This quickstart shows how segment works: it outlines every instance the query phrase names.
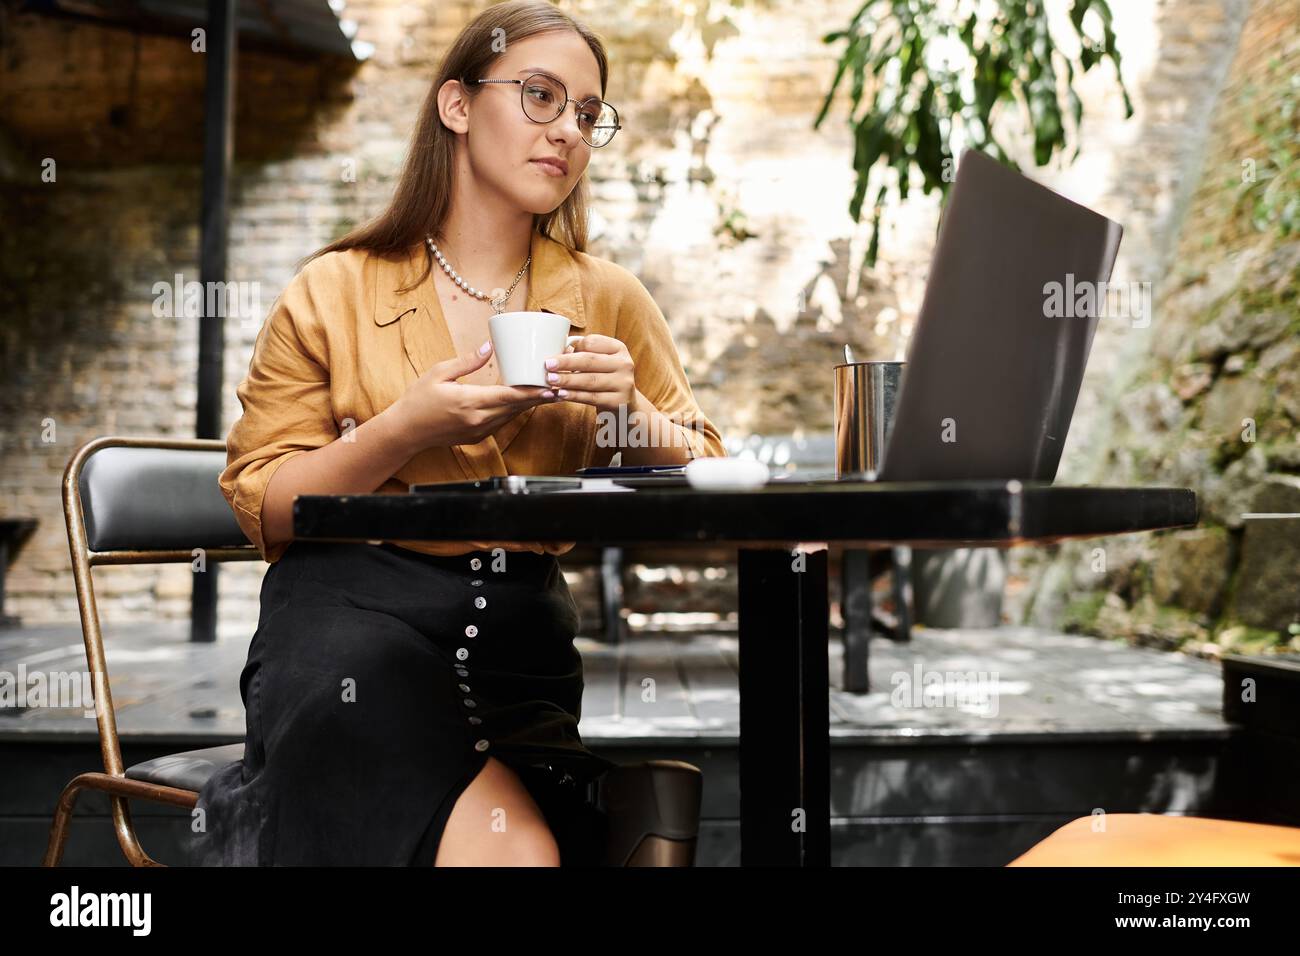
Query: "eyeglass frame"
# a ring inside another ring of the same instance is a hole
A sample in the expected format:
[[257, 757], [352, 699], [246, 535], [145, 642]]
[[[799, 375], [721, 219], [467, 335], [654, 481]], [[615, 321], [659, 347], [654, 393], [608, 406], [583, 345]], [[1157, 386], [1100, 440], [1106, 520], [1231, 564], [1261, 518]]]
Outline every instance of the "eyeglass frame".
[[[482, 83], [521, 84], [520, 97], [521, 109], [528, 120], [539, 125], [548, 125], [561, 117], [567, 109], [569, 103], [576, 103], [579, 107], [594, 100], [608, 107], [613, 112], [615, 122], [613, 126], [614, 133], [610, 135], [610, 139], [601, 146], [597, 146], [586, 139], [579, 124], [579, 133], [583, 140], [593, 149], [602, 148], [610, 143], [618, 131], [624, 127], [618, 122], [618, 110], [612, 105], [596, 96], [581, 101], [567, 97], [567, 87], [557, 78], [544, 73], [534, 73], [523, 79], [485, 78], [469, 81], [468, 86]], [[558, 84], [564, 93], [565, 101], [552, 119], [544, 121], [536, 121], [529, 114], [523, 102], [524, 88], [528, 82], [538, 76]], [[610, 128], [609, 125], [595, 128]]]

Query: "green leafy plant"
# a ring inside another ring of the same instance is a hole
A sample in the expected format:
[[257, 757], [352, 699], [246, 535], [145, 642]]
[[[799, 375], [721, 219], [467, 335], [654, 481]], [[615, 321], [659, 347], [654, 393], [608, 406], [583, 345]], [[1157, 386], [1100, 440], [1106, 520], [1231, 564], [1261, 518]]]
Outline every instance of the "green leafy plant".
[[[825, 118], [843, 78], [849, 77], [856, 182], [848, 213], [859, 222], [875, 168], [880, 167], [873, 207], [867, 265], [876, 264], [881, 212], [892, 185], [901, 201], [906, 201], [914, 170], [927, 194], [937, 189], [944, 198], [956, 172], [952, 143], [962, 142], [1020, 169], [993, 131], [1000, 109], [1020, 109], [1032, 130], [1034, 162], [1041, 167], [1067, 148], [1067, 115], [1076, 133], [1083, 116], [1082, 103], [1074, 88], [1075, 77], [1108, 59], [1114, 64], [1128, 118], [1134, 110], [1120, 72], [1111, 12], [1105, 0], [1071, 0], [1068, 19], [1079, 49], [1066, 54], [1053, 35], [1043, 0], [866, 0], [847, 28], [824, 35], [825, 44], [846, 43], [832, 85], [812, 128], [817, 129]], [[1070, 161], [1078, 154], [1077, 139]]]

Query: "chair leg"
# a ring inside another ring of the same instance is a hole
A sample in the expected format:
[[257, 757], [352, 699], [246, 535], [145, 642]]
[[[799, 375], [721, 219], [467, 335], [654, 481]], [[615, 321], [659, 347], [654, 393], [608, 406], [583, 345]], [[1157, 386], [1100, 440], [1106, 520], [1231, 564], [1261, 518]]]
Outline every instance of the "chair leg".
[[604, 641], [609, 644], [618, 644], [622, 642], [623, 634], [623, 621], [621, 612], [624, 604], [623, 581], [623, 550], [617, 547], [608, 547], [603, 550], [601, 571], [602, 591], [602, 601], [604, 621]]
[[870, 552], [862, 549], [844, 549], [841, 559], [841, 613], [844, 621], [842, 681], [843, 691], [850, 693], [865, 693], [869, 690], [868, 667], [869, 644], [873, 625], [870, 562]]
[[67, 832], [79, 793], [82, 788], [80, 776], [66, 786], [58, 799], [46, 852], [42, 863], [43, 867], [55, 867], [60, 864], [65, 846]]
[[119, 844], [131, 865], [138, 867], [163, 867], [167, 866], [154, 860], [145, 853], [138, 840], [130, 814], [128, 801], [124, 797], [114, 796], [110, 798], [115, 829]]
[[166, 866], [149, 857], [141, 847], [131, 817], [127, 797], [131, 796], [191, 809], [197, 803], [197, 793], [97, 772], [79, 774], [65, 787], [58, 800], [45, 856], [41, 865], [48, 867], [58, 866], [62, 859], [67, 833], [79, 794], [84, 788], [109, 793], [112, 816], [117, 839], [129, 864], [133, 866], [161, 867]]
[[902, 642], [909, 641], [911, 636], [912, 610], [913, 600], [912, 592], [911, 563], [912, 550], [910, 546], [898, 546], [891, 549], [892, 561], [892, 577], [897, 623], [893, 639]]
[[693, 866], [698, 839], [702, 788], [702, 772], [690, 763], [674, 760], [652, 760], [611, 769], [598, 778], [595, 804], [608, 818], [608, 834], [605, 851], [605, 865], [617, 867], [663, 866], [682, 867]]

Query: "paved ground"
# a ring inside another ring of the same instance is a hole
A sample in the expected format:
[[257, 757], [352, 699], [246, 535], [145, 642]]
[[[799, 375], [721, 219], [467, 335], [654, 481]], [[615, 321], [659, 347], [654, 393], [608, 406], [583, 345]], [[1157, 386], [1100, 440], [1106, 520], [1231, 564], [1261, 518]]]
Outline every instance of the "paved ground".
[[[1005, 627], [991, 630], [916, 629], [910, 644], [877, 639], [871, 645], [871, 693], [860, 695], [839, 691], [841, 643], [833, 637], [828, 647], [833, 687], [829, 702], [832, 734], [838, 738], [982, 737], [988, 735], [1180, 735], [1222, 732], [1220, 666], [1181, 655], [1026, 628]], [[738, 643], [733, 634], [637, 636], [620, 648], [579, 637], [587, 672], [581, 731], [586, 740], [653, 741], [680, 738], [734, 743], [739, 732]], [[244, 720], [237, 679], [247, 651], [246, 638], [191, 645], [185, 625], [132, 624], [107, 627], [107, 653], [120, 734], [130, 737], [243, 736]], [[86, 664], [79, 629], [72, 625], [0, 630], [0, 686], [26, 672], [84, 672]], [[6, 700], [0, 708], [0, 737], [95, 734], [95, 721], [80, 709], [16, 708]]]

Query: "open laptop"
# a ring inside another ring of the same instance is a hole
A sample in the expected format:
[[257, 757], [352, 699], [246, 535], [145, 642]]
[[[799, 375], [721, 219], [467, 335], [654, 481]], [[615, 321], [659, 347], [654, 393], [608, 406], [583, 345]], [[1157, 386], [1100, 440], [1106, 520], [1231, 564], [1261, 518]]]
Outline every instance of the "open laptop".
[[[1077, 317], [1071, 292], [1090, 282], [1103, 295], [1123, 233], [1120, 225], [1061, 196], [974, 150], [965, 150], [945, 208], [918, 321], [910, 341], [891, 431], [886, 440], [878, 480], [1012, 479], [1051, 482], [1055, 477], [1097, 324], [1100, 305]], [[1064, 309], [1048, 307], [1050, 282], [1063, 288]]]

